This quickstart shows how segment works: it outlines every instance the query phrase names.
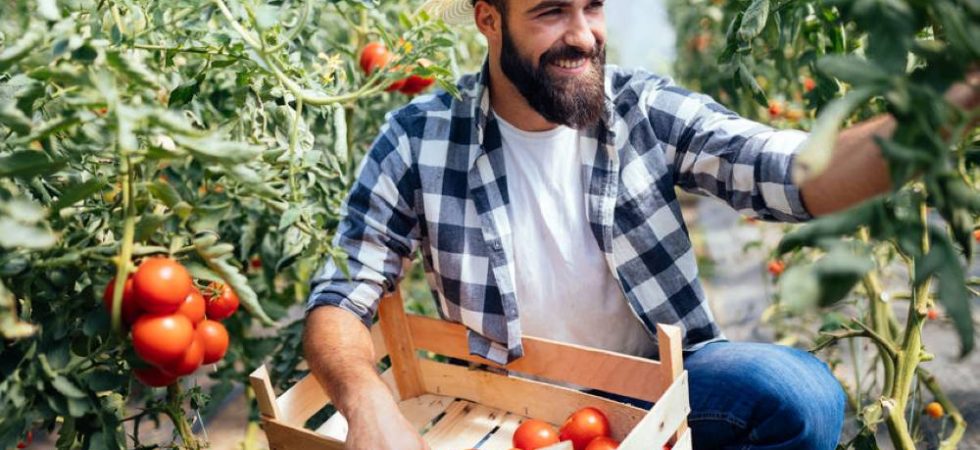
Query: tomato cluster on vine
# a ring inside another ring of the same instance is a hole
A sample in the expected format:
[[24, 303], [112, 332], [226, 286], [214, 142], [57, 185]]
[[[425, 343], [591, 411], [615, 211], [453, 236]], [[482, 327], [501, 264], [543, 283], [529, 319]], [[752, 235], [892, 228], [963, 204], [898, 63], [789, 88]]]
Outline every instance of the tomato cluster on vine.
[[[228, 332], [219, 321], [228, 318], [238, 309], [239, 299], [233, 289], [221, 283], [211, 283], [202, 293], [182, 264], [168, 257], [153, 257], [143, 260], [134, 273], [125, 281], [121, 309], [122, 320], [130, 327], [132, 343], [136, 353], [148, 366], [134, 368], [134, 376], [147, 386], [158, 387], [170, 385], [183, 376], [190, 375], [202, 365], [215, 363], [224, 357], [230, 341]], [[114, 277], [109, 282], [103, 294], [103, 303], [111, 315], [116, 281]]]
[[[392, 54], [383, 43], [375, 42], [371, 42], [364, 46], [360, 53], [359, 64], [362, 70], [365, 74], [370, 75], [375, 71], [386, 67], [391, 60], [393, 56]], [[415, 95], [422, 92], [435, 83], [435, 77], [423, 77], [412, 74], [405, 78], [399, 79], [387, 87], [385, 91], [392, 92], [397, 91], [407, 95]], [[426, 61], [420, 61], [420, 65], [424, 65]], [[403, 70], [397, 67], [393, 70], [399, 71]]]

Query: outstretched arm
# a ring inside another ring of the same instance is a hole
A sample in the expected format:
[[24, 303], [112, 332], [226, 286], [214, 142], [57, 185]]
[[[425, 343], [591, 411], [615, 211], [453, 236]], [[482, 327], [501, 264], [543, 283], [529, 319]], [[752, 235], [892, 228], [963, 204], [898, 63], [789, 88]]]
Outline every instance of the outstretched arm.
[[[801, 184], [801, 195], [809, 213], [815, 216], [821, 216], [845, 209], [871, 197], [885, 193], [891, 189], [891, 181], [888, 164], [881, 154], [881, 150], [875, 141], [875, 137], [890, 138], [896, 128], [896, 120], [890, 115], [882, 115], [857, 124], [841, 132], [836, 143], [828, 169], [819, 175]], [[946, 93], [946, 99], [951, 103], [967, 110], [973, 110], [980, 106], [980, 94], [977, 89], [980, 85], [980, 71], [969, 74], [966, 82], [956, 84]]]

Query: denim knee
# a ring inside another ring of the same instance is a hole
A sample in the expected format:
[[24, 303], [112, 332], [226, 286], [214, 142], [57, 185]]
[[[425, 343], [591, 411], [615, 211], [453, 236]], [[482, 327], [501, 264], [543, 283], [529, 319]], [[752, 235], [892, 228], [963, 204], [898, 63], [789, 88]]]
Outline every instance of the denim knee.
[[[843, 425], [845, 409], [845, 395], [840, 384], [830, 371], [827, 365], [808, 352], [786, 347], [773, 349], [779, 356], [774, 355], [769, 364], [782, 366], [775, 371], [764, 370], [757, 372], [757, 376], [778, 375], [762, 382], [767, 385], [766, 394], [760, 404], [758, 422], [750, 434], [750, 440], [762, 445], [775, 445], [779, 448], [830, 450], [836, 448]], [[796, 376], [786, 376], [788, 372]]]

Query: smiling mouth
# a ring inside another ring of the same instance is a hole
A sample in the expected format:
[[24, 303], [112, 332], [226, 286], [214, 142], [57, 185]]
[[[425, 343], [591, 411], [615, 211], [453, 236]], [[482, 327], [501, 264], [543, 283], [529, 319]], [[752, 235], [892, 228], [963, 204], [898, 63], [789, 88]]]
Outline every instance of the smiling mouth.
[[561, 59], [553, 61], [551, 64], [560, 68], [565, 69], [572, 70], [580, 68], [588, 63], [588, 59], [584, 58], [579, 58], [577, 59]]

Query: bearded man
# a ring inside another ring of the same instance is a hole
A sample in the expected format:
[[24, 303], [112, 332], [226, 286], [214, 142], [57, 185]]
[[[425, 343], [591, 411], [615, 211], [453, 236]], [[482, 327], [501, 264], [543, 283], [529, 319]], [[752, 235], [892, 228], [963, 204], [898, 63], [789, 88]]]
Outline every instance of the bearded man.
[[[345, 205], [335, 244], [348, 253], [349, 278], [331, 261], [313, 278], [304, 340], [307, 362], [349, 424], [347, 448], [371, 450], [428, 448], [400, 411], [375, 368], [369, 328], [382, 294], [396, 287], [405, 261], [420, 250], [441, 317], [467, 326], [470, 353], [504, 364], [522, 356], [522, 334], [656, 359], [655, 323], [673, 324], [683, 329], [684, 365], [689, 374], [692, 440], [697, 449], [834, 449], [844, 419], [844, 394], [825, 364], [806, 352], [776, 345], [727, 342], [715, 322], [699, 281], [695, 258], [675, 193], [675, 187], [721, 199], [743, 214], [771, 221], [797, 222], [837, 211], [890, 189], [890, 175], [873, 136], [890, 136], [896, 121], [884, 115], [841, 132], [829, 170], [797, 187], [790, 179], [795, 154], [808, 135], [796, 130], [778, 130], [741, 118], [706, 96], [692, 93], [655, 74], [605, 65], [606, 28], [602, 0], [455, 0], [455, 11], [463, 11], [487, 39], [489, 52], [481, 72], [459, 79], [460, 99], [443, 92], [418, 99], [391, 114], [361, 166]], [[964, 106], [976, 106], [975, 90], [959, 87], [955, 98]]]

